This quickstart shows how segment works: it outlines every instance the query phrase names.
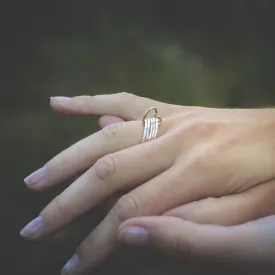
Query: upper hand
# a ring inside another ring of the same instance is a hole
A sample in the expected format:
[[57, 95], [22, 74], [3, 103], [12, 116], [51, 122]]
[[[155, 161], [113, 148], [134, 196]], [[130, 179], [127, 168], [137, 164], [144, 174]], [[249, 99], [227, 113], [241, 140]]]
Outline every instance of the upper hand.
[[[40, 239], [59, 230], [77, 217], [105, 200], [117, 191], [133, 189], [116, 203], [102, 222], [80, 246], [72, 262], [78, 263], [75, 273], [84, 271], [102, 261], [112, 250], [116, 243], [118, 227], [127, 219], [137, 216], [163, 214], [182, 217], [197, 222], [223, 224], [227, 225], [240, 223], [274, 213], [273, 196], [275, 187], [272, 181], [275, 173], [273, 155], [275, 126], [273, 110], [233, 110], [175, 106], [157, 102], [127, 94], [116, 94], [91, 97], [78, 97], [66, 100], [55, 98], [50, 103], [55, 110], [69, 113], [102, 115], [107, 114], [119, 117], [128, 122], [119, 122], [108, 126], [72, 146], [55, 157], [36, 173], [26, 179], [27, 185], [34, 190], [40, 190], [54, 185], [81, 172], [87, 171], [61, 194], [52, 201], [29, 226], [21, 234], [31, 239]], [[160, 135], [156, 140], [140, 145], [143, 128], [140, 120], [147, 109], [152, 106], [157, 107], [163, 120], [160, 130]], [[64, 272], [68, 270], [68, 265]]]

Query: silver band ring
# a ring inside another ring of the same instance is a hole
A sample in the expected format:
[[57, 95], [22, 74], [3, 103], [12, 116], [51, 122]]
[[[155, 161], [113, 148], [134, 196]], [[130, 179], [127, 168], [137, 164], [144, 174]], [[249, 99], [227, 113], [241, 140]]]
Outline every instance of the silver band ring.
[[[158, 134], [158, 130], [162, 122], [162, 118], [157, 115], [158, 111], [157, 112], [157, 108], [153, 107], [149, 109], [148, 109], [143, 118], [142, 123], [143, 121], [144, 130], [142, 139], [141, 143], [147, 142], [152, 140], [156, 138]], [[152, 117], [148, 117], [151, 111], [155, 111], [154, 112]]]

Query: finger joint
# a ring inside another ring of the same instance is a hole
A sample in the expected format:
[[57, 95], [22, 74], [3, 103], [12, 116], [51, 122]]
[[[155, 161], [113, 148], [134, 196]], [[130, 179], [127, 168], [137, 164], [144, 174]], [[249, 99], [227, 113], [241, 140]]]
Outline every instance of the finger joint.
[[136, 196], [128, 194], [123, 196], [122, 196], [115, 205], [112, 210], [112, 214], [121, 222], [133, 217], [140, 216], [141, 208], [141, 203], [137, 196]]
[[104, 127], [101, 131], [103, 137], [109, 140], [110, 139], [117, 138], [123, 131], [123, 124], [121, 123], [114, 123]]
[[117, 170], [117, 158], [114, 156], [116, 155], [108, 155], [100, 159], [95, 163], [93, 167], [96, 177], [101, 181], [105, 181], [115, 175]]

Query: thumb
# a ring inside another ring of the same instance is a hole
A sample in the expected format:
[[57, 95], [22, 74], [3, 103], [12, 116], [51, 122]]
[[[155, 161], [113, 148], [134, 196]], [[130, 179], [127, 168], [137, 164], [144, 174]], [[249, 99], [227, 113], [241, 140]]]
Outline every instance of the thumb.
[[118, 240], [123, 243], [131, 245], [146, 246], [150, 245], [168, 252], [175, 252], [183, 256], [197, 256], [203, 258], [208, 258], [219, 261], [262, 262], [274, 262], [275, 244], [275, 216], [267, 217], [259, 220], [235, 226], [201, 225], [174, 217], [159, 216], [161, 217], [146, 217], [134, 218], [126, 221], [120, 226], [118, 234]]

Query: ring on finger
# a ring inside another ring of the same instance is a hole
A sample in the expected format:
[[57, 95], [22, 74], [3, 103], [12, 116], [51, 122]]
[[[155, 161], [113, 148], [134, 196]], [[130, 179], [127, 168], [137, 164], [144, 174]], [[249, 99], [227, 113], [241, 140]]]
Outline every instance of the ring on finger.
[[[142, 139], [141, 143], [147, 142], [152, 140], [156, 138], [158, 134], [158, 130], [162, 122], [162, 118], [156, 114], [158, 114], [158, 112], [157, 108], [153, 107], [149, 109], [148, 109], [145, 114], [142, 121], [144, 128], [144, 130]], [[148, 117], [151, 111], [153, 111], [154, 112], [152, 117]]]

